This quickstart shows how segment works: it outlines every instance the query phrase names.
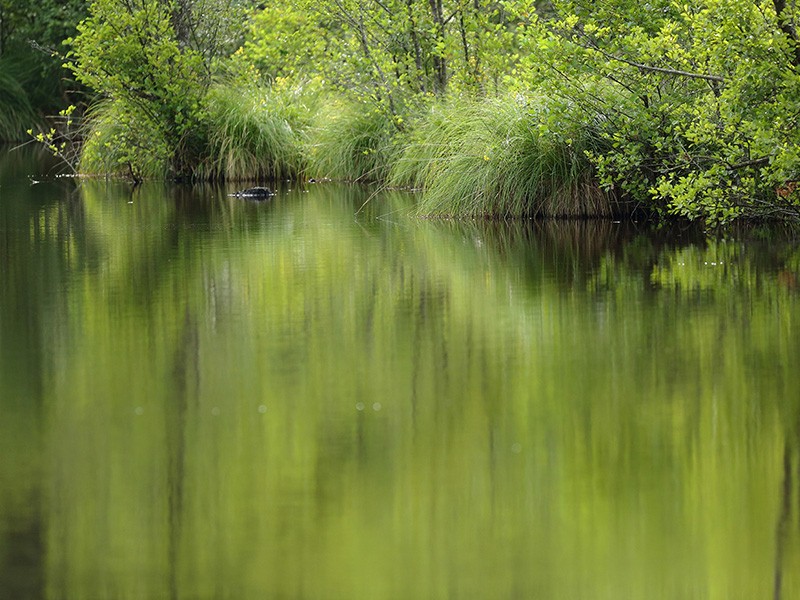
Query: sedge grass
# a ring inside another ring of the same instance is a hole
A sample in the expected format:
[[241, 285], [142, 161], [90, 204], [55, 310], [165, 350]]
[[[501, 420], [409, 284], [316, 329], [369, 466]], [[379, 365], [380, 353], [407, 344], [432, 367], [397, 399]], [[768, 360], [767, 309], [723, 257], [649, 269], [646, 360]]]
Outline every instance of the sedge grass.
[[222, 179], [233, 181], [285, 179], [298, 177], [304, 166], [302, 147], [309, 116], [313, 109], [314, 93], [307, 93], [300, 87], [291, 88], [274, 85], [270, 87], [252, 84], [220, 83], [210, 89], [207, 101], [208, 150], [206, 159], [201, 166], [198, 173], [201, 179]]
[[520, 217], [531, 216], [583, 217], [611, 215], [614, 209], [612, 199], [597, 186], [585, 150], [597, 148], [589, 127], [562, 119], [554, 122], [543, 103], [516, 96], [478, 100], [459, 99], [435, 104], [409, 135], [404, 149], [393, 165], [389, 180], [390, 185], [415, 186], [424, 190], [418, 209], [421, 214], [445, 216]]
[[393, 122], [392, 117], [379, 108], [369, 104], [349, 101], [342, 99], [329, 99], [328, 103], [319, 111], [314, 127], [310, 130], [310, 138], [308, 146], [309, 174], [316, 177], [355, 182], [382, 182], [388, 174], [394, 139], [398, 131]]
[[0, 140], [7, 141], [16, 141], [21, 139], [25, 136], [25, 132], [36, 122], [36, 114], [21, 80], [20, 66], [12, 60], [3, 57], [0, 61]]
[[87, 112], [84, 119], [84, 141], [81, 148], [78, 170], [81, 174], [90, 175], [130, 176], [135, 179], [150, 178], [164, 178], [168, 172], [173, 153], [159, 125], [122, 100], [105, 99], [94, 104]]

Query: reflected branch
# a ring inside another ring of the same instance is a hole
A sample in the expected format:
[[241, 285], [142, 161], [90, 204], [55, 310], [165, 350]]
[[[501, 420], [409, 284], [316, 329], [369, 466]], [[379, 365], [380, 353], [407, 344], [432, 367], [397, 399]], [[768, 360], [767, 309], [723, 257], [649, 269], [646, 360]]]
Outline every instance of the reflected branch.
[[167, 402], [167, 435], [169, 450], [169, 464], [167, 488], [169, 492], [169, 542], [168, 540], [170, 597], [174, 600], [179, 599], [178, 568], [184, 505], [186, 416], [190, 397], [196, 394], [199, 384], [199, 347], [197, 325], [187, 306], [184, 321], [183, 330], [175, 356], [173, 371], [175, 390], [174, 402]]
[[783, 561], [791, 508], [792, 475], [791, 462], [791, 448], [787, 439], [784, 443], [783, 472], [783, 479], [781, 495], [781, 508], [778, 519], [776, 529], [776, 546], [775, 563], [774, 586], [773, 596], [774, 600], [779, 600], [782, 596], [783, 568]]

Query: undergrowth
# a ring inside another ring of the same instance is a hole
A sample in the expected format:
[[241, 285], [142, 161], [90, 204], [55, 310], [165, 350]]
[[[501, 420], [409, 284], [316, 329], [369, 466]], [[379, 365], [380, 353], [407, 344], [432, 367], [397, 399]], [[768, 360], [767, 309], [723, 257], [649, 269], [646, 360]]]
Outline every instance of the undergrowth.
[[94, 104], [84, 116], [83, 144], [77, 170], [84, 175], [107, 175], [129, 177], [138, 180], [145, 178], [162, 178], [168, 174], [172, 157], [172, 151], [161, 128], [160, 124], [124, 101], [107, 99]]
[[[422, 191], [417, 210], [422, 215], [488, 217], [525, 217], [534, 216], [579, 217], [612, 215], [617, 207], [614, 197], [599, 188], [588, 154], [602, 152], [602, 144], [591, 126], [574, 115], [553, 113], [540, 97], [509, 96], [480, 99], [458, 98], [434, 102], [405, 123], [370, 105], [321, 95], [317, 86], [288, 86], [280, 82], [271, 86], [220, 82], [209, 89], [198, 124], [199, 158], [191, 169], [196, 180], [224, 180], [233, 181], [314, 178], [358, 182], [375, 182], [388, 187], [416, 188]], [[90, 124], [80, 166], [83, 173], [137, 174], [144, 177], [162, 177], [176, 161], [157, 125], [143, 116], [132, 118], [129, 108], [111, 100], [96, 105], [87, 117]]]
[[23, 139], [27, 130], [32, 127], [36, 119], [36, 114], [24, 85], [25, 65], [3, 56], [0, 60], [0, 140], [13, 141]]

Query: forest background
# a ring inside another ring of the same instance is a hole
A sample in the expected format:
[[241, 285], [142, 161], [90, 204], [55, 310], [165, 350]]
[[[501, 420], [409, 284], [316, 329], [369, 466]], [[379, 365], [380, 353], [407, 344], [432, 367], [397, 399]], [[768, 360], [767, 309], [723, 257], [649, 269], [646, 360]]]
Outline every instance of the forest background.
[[637, 210], [658, 217], [676, 215], [713, 225], [741, 218], [800, 219], [800, 51], [795, 4], [780, 0], [634, 1], [334, 0], [263, 2], [240, 0], [45, 0], [35, 3], [1, 0], [0, 5], [0, 137], [8, 140], [37, 138], [80, 174], [195, 180], [337, 179], [424, 190], [417, 205], [423, 214], [470, 216], [604, 216]]

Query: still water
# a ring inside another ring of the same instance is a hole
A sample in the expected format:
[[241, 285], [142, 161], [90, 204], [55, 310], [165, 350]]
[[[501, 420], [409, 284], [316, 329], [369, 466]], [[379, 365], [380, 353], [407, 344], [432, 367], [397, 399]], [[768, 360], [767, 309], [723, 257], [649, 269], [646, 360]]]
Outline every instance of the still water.
[[0, 597], [14, 599], [649, 599], [800, 598], [800, 247], [785, 236], [734, 235], [709, 240], [691, 231], [654, 232], [634, 223], [502, 223], [427, 221], [407, 216], [413, 198], [327, 184], [282, 190], [271, 202], [259, 203], [228, 198], [225, 190], [148, 184], [134, 191], [123, 183], [54, 179], [31, 150], [0, 154]]

